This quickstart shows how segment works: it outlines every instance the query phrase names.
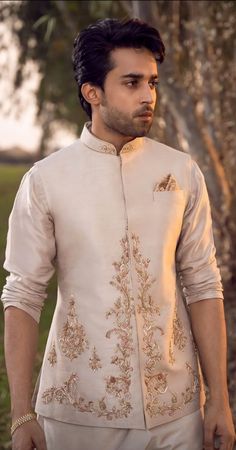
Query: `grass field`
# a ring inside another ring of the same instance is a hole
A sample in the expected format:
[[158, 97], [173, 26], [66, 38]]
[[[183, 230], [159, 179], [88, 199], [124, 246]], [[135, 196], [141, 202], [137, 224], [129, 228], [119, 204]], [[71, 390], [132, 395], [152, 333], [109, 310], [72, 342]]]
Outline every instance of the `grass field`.
[[[0, 165], [0, 293], [5, 282], [5, 278], [7, 274], [2, 268], [4, 260], [6, 238], [8, 222], [8, 219], [20, 181], [24, 173], [28, 170], [28, 166], [14, 165]], [[2, 308], [0, 306], [0, 450], [11, 450], [9, 427], [10, 428], [11, 423], [10, 418], [10, 403], [6, 371], [4, 362], [3, 345], [3, 336], [4, 324]], [[48, 300], [45, 304], [40, 323], [40, 335], [38, 353], [36, 359], [34, 374], [34, 381], [36, 378], [41, 364], [42, 356], [46, 341], [55, 303], [56, 290], [55, 281], [53, 278], [48, 289]]]

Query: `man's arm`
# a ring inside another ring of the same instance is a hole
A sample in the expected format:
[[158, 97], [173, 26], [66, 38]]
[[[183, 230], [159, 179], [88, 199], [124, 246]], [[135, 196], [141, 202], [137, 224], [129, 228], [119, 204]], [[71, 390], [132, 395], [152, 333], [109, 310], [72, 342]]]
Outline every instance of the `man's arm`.
[[227, 384], [227, 363], [226, 365], [227, 354], [226, 333], [223, 303], [221, 299], [206, 299], [190, 304], [189, 306], [192, 329], [195, 340], [198, 348], [201, 365], [209, 390], [209, 400], [205, 411], [204, 432], [204, 449], [209, 450], [214, 450], [214, 436], [219, 436], [220, 446], [220, 450], [232, 450], [235, 436], [234, 429], [229, 403]]
[[[10, 216], [5, 260], [4, 267], [9, 273], [1, 297], [5, 311], [5, 349], [7, 369], [11, 394], [12, 412], [13, 422], [31, 411], [30, 398], [33, 367], [38, 339], [38, 325], [46, 294], [46, 287], [55, 270], [54, 262], [56, 257], [56, 248], [53, 219], [47, 200], [46, 192], [37, 164], [24, 175], [16, 196], [12, 211]], [[35, 419], [18, 427], [13, 434], [13, 450], [30, 450], [36, 448], [42, 450], [46, 449], [43, 431]]]
[[[13, 423], [20, 417], [30, 412], [31, 410], [32, 377], [38, 340], [38, 324], [29, 314], [22, 310], [14, 307], [9, 306], [5, 311], [5, 357], [11, 396], [11, 410]], [[13, 435], [13, 450], [16, 448], [20, 450], [30, 450], [35, 447], [38, 450], [46, 450], [46, 444], [44, 434], [37, 421], [33, 420], [24, 424], [17, 428]]]

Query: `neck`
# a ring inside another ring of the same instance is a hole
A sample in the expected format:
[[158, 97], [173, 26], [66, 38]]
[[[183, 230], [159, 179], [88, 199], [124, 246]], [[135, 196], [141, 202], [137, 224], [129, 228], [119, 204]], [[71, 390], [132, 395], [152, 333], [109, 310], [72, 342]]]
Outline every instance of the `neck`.
[[118, 154], [119, 154], [123, 146], [128, 142], [134, 139], [134, 137], [130, 136], [126, 136], [119, 133], [106, 126], [103, 124], [99, 124], [94, 120], [92, 120], [91, 132], [98, 138], [111, 144], [113, 144], [116, 149], [117, 153]]

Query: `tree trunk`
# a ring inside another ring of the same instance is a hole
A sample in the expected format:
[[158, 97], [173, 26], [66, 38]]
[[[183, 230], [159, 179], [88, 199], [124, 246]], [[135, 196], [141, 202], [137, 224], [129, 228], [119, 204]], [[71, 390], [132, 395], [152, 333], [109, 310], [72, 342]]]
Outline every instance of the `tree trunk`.
[[[159, 30], [166, 46], [166, 59], [159, 69], [161, 82], [157, 117], [155, 118], [151, 133], [152, 137], [190, 154], [199, 165], [205, 176], [212, 208], [213, 226], [218, 257], [224, 280], [233, 278], [236, 257], [234, 248], [236, 241], [235, 235], [232, 231], [232, 193], [229, 182], [229, 177], [222, 162], [221, 146], [219, 140], [215, 139], [214, 128], [208, 118], [215, 113], [212, 108], [214, 97], [211, 87], [211, 79], [205, 78], [203, 61], [209, 62], [209, 57], [206, 51], [206, 37], [203, 33], [203, 28], [197, 25], [198, 18], [204, 17], [203, 2], [195, 2], [189, 1], [185, 2], [175, 1], [170, 2], [138, 1], [129, 2], [132, 6], [133, 16], [142, 19]], [[186, 28], [188, 32], [190, 41], [194, 44], [190, 50], [190, 71], [193, 82], [188, 90], [182, 81], [184, 61], [183, 56], [183, 43], [180, 41], [186, 39], [186, 30], [184, 38], [181, 37], [182, 29], [181, 15], [185, 15], [185, 20], [190, 24]]]

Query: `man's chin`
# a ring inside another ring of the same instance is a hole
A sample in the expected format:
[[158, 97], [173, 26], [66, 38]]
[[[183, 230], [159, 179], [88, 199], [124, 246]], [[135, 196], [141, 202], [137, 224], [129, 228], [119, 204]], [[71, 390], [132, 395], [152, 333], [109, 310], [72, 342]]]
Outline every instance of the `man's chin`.
[[136, 137], [141, 137], [146, 136], [151, 128], [152, 124], [153, 123], [150, 123], [145, 125], [137, 127], [136, 128]]

